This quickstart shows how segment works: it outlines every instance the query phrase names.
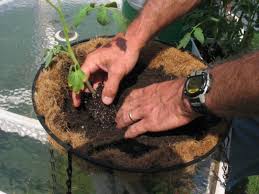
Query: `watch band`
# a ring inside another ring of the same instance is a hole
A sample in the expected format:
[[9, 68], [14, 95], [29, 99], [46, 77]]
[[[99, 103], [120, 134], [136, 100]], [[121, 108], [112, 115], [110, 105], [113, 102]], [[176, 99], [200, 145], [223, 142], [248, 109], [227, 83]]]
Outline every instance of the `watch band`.
[[203, 103], [201, 103], [199, 98], [189, 98], [190, 103], [192, 108], [194, 111], [203, 115], [211, 114], [210, 112], [207, 108]]
[[[205, 104], [205, 96], [208, 92], [210, 88], [212, 80], [211, 76], [209, 73], [208, 69], [204, 70], [201, 70], [195, 71], [189, 76], [188, 76], [187, 80], [192, 77], [203, 75], [206, 75], [206, 80], [204, 90], [202, 93], [194, 97], [191, 97], [187, 95], [186, 96], [188, 99], [192, 108], [194, 111], [203, 115], [211, 115], [210, 111], [207, 108]], [[185, 90], [187, 90], [186, 87]], [[184, 92], [187, 93], [187, 91]]]

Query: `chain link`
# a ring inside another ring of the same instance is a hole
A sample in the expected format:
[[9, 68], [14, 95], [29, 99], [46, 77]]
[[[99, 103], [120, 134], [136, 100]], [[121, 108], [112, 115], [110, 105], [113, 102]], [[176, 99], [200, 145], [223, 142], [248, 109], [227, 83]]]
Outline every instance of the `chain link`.
[[67, 187], [67, 194], [72, 194], [72, 154], [70, 150], [68, 150], [67, 154], [68, 162], [67, 171], [66, 169], [67, 175], [67, 179], [66, 183]]
[[229, 177], [229, 174], [231, 170], [228, 154], [228, 150], [230, 142], [230, 136], [228, 135], [225, 140], [220, 146], [220, 150], [222, 158], [221, 157], [223, 165], [222, 168], [223, 172], [222, 179], [223, 177], [223, 182], [219, 176], [218, 178], [218, 176], [214, 171], [214, 175], [217, 179], [217, 180], [221, 185], [223, 187], [226, 189], [227, 185], [227, 181]]
[[225, 185], [227, 180], [228, 180], [230, 172], [231, 172], [230, 163], [229, 161], [228, 150], [230, 142], [230, 138], [228, 135], [225, 142], [224, 143], [223, 151], [224, 150], [222, 153], [223, 153], [223, 168], [222, 166], [223, 170], [223, 178], [225, 181]]
[[56, 178], [56, 170], [55, 159], [54, 150], [51, 148], [49, 148], [50, 158], [51, 175], [52, 179], [52, 183], [51, 188], [52, 186], [52, 194], [55, 194], [56, 192], [57, 179]]

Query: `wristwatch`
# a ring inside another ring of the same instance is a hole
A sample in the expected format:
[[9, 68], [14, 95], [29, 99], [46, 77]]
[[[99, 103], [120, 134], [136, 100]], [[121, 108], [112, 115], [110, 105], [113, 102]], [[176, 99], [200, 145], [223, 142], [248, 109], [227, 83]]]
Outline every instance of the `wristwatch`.
[[206, 96], [206, 95], [209, 91], [212, 83], [212, 77], [208, 70], [198, 70], [200, 71], [195, 71], [188, 76], [185, 83], [184, 88], [184, 95], [189, 101], [191, 106], [194, 111], [203, 115], [207, 115], [210, 114], [210, 113], [205, 104]]

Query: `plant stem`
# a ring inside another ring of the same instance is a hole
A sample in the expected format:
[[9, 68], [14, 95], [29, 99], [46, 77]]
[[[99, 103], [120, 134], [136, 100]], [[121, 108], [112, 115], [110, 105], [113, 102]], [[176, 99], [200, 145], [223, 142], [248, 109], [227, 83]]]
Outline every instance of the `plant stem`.
[[[58, 1], [59, 7], [55, 6], [51, 1], [52, 0], [46, 0], [57, 12], [60, 18], [60, 20], [63, 26], [63, 30], [66, 42], [67, 48], [67, 50], [75, 66], [75, 69], [80, 69], [80, 66], [78, 60], [76, 58], [70, 43], [69, 38], [69, 29], [67, 24], [65, 20], [65, 17], [62, 11], [61, 5], [61, 1], [59, 0]], [[93, 88], [87, 77], [87, 79], [85, 81], [87, 87], [92, 94], [95, 94], [96, 92]]]

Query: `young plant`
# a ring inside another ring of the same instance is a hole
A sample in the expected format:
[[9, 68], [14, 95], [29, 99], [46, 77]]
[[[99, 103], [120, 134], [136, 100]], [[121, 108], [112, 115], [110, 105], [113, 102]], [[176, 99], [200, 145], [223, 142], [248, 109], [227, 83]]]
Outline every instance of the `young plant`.
[[96, 11], [96, 15], [98, 23], [102, 25], [106, 25], [110, 23], [110, 11], [112, 15], [115, 22], [120, 26], [121, 30], [126, 28], [127, 22], [120, 11], [117, 9], [117, 5], [115, 2], [104, 4], [97, 5], [93, 3], [88, 4], [81, 8], [74, 18], [72, 27], [69, 27], [65, 19], [64, 12], [63, 14], [61, 0], [57, 0], [58, 5], [56, 5], [50, 0], [45, 0], [51, 7], [55, 9], [59, 16], [61, 23], [63, 27], [63, 31], [66, 42], [65, 46], [58, 45], [53, 47], [53, 48], [48, 50], [45, 56], [45, 69], [49, 66], [54, 56], [60, 53], [64, 53], [68, 55], [71, 59], [73, 61], [73, 65], [70, 66], [68, 77], [68, 85], [72, 90], [73, 92], [78, 93], [85, 88], [85, 83], [86, 86], [92, 94], [96, 93], [89, 81], [88, 76], [81, 70], [80, 65], [74, 53], [69, 40], [69, 33], [70, 29], [74, 27], [74, 28], [78, 27], [85, 17], [89, 15], [92, 11]]
[[[215, 46], [219, 47], [224, 57], [226, 57], [245, 50], [251, 46], [253, 36], [255, 32], [255, 21], [258, 14], [259, 7], [258, 0], [217, 0], [219, 1], [212, 0], [208, 0], [202, 2], [200, 6], [192, 12], [186, 15], [183, 20], [185, 24], [184, 29], [185, 32], [191, 31], [187, 33], [178, 45], [183, 48], [191, 40], [190, 35], [193, 30], [193, 26], [198, 26], [195, 24], [199, 23], [199, 28], [203, 29], [204, 43], [206, 50], [215, 50]], [[206, 22], [204, 22], [204, 18], [211, 18], [209, 19], [205, 19]], [[196, 39], [198, 38], [194, 36]]]
[[186, 48], [186, 47], [190, 41], [192, 37], [198, 41], [203, 45], [205, 40], [203, 30], [200, 26], [204, 23], [210, 20], [216, 22], [220, 21], [218, 19], [213, 17], [208, 17], [210, 18], [206, 19], [193, 27], [192, 26], [192, 30], [184, 35], [184, 36], [180, 41], [178, 46], [177, 47], [178, 49], [185, 48]]
[[59, 54], [59, 53], [63, 53], [67, 54], [66, 48], [64, 46], [60, 45], [55, 45], [53, 48], [49, 49], [48, 48], [45, 54], [44, 60], [45, 64], [45, 68], [48, 68], [52, 61], [53, 57]]
[[[63, 31], [66, 42], [66, 48], [64, 49], [65, 51], [72, 60], [73, 61], [73, 65], [70, 66], [68, 78], [68, 84], [70, 88], [71, 88], [73, 92], [78, 93], [82, 90], [83, 90], [85, 86], [84, 83], [86, 83], [86, 85], [89, 90], [92, 94], [95, 94], [95, 91], [91, 85], [86, 74], [81, 70], [79, 63], [74, 53], [69, 40], [69, 28], [67, 23], [66, 22], [64, 14], [62, 10], [61, 0], [58, 0], [58, 6], [57, 6], [50, 0], [46, 0], [56, 11], [58, 13], [61, 23], [63, 27]], [[56, 54], [60, 52], [60, 50], [59, 49], [57, 53], [51, 52], [54, 54]]]
[[186, 48], [186, 47], [190, 41], [193, 36], [196, 40], [197, 40], [202, 44], [204, 44], [204, 36], [203, 31], [200, 27], [196, 26], [194, 27], [193, 27], [191, 31], [185, 34], [183, 38], [180, 41], [178, 46], [177, 47], [178, 49], [185, 48]]
[[106, 25], [110, 23], [112, 18], [114, 20], [119, 28], [119, 31], [124, 31], [126, 28], [128, 24], [128, 22], [126, 18], [123, 15], [121, 11], [117, 9], [117, 4], [116, 2], [112, 2], [110, 3], [97, 5], [93, 3], [88, 4], [81, 8], [75, 16], [73, 22], [73, 27], [77, 28], [84, 20], [86, 16], [90, 15], [92, 12], [96, 12], [96, 18], [98, 23], [102, 25]]

